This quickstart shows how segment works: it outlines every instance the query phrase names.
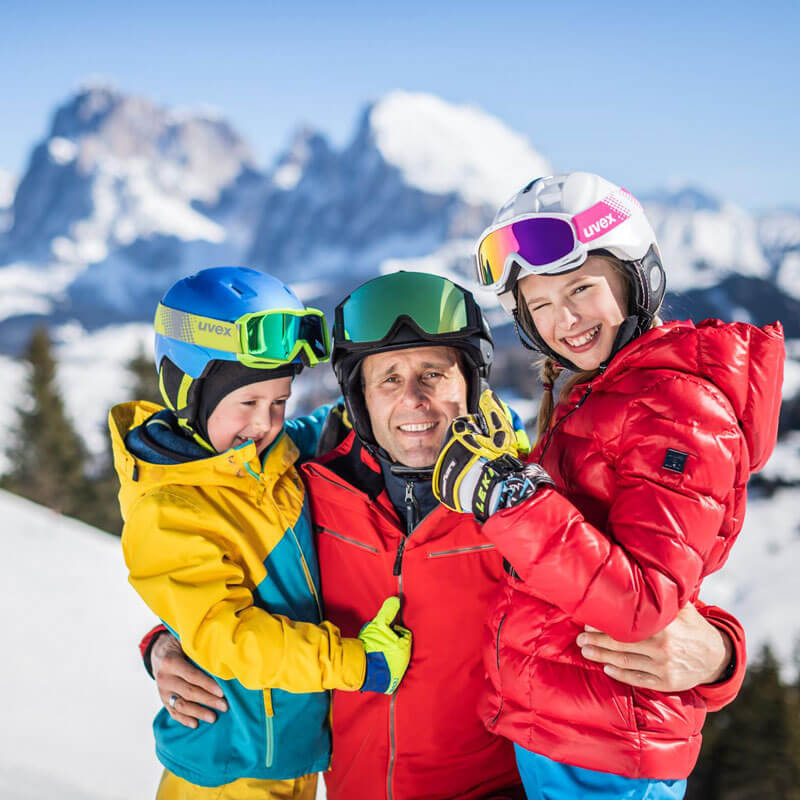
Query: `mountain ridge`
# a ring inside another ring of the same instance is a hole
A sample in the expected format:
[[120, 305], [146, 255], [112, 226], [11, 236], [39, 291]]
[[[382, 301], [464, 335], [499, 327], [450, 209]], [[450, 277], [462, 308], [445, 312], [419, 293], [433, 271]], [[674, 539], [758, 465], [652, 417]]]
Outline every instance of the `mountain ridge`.
[[[473, 241], [491, 219], [497, 205], [532, 175], [554, 169], [521, 135], [476, 107], [451, 104], [433, 95], [397, 90], [363, 107], [351, 140], [336, 148], [313, 125], [302, 126], [289, 137], [284, 152], [267, 168], [257, 166], [246, 142], [220, 113], [167, 108], [102, 83], [83, 88], [57, 106], [45, 137], [35, 145], [21, 178], [0, 177], [0, 352], [17, 353], [34, 324], [79, 323], [88, 330], [116, 323], [146, 320], [163, 290], [178, 277], [207, 265], [245, 263], [306, 286], [306, 299], [330, 309], [338, 296], [374, 274], [412, 262], [454, 277], [476, 291], [471, 265]], [[784, 211], [755, 217], [692, 183], [683, 182], [640, 195], [657, 232], [667, 270], [670, 300], [696, 313], [712, 308], [724, 318], [739, 312], [758, 322], [774, 307], [793, 309], [800, 300], [800, 214]], [[490, 293], [480, 297], [499, 324], [505, 323]], [[800, 335], [800, 315], [793, 315], [787, 325], [790, 335]], [[755, 280], [750, 296], [740, 288], [742, 280]]]

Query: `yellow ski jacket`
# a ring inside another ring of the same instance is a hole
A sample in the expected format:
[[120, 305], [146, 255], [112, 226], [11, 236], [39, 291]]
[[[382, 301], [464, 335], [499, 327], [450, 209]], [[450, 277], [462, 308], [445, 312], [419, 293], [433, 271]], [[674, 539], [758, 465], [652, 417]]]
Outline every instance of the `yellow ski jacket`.
[[[185, 452], [186, 444], [169, 412], [153, 404], [142, 402], [117, 405], [108, 415], [115, 463], [121, 486], [119, 497], [124, 524], [122, 546], [131, 584], [148, 605], [179, 638], [186, 654], [219, 681], [239, 682], [244, 690], [229, 685], [222, 686], [231, 707], [214, 725], [217, 738], [240, 735], [233, 721], [238, 712], [240, 725], [255, 713], [264, 718], [265, 732], [256, 727], [246, 738], [266, 740], [252, 743], [254, 751], [238, 766], [225, 761], [232, 751], [246, 749], [245, 743], [207, 742], [206, 753], [194, 754], [192, 741], [164, 711], [155, 723], [158, 754], [167, 767], [196, 784], [217, 785], [241, 776], [287, 778], [327, 767], [327, 758], [303, 756], [302, 732], [310, 720], [295, 718], [311, 711], [327, 725], [328, 694], [305, 695], [331, 689], [357, 690], [364, 682], [366, 663], [361, 641], [342, 637], [336, 627], [324, 620], [319, 598], [319, 573], [304, 488], [294, 465], [300, 452], [284, 431], [262, 457], [263, 467], [252, 442], [217, 455]], [[137, 444], [133, 453], [125, 439], [133, 430]], [[252, 690], [257, 690], [260, 708], [253, 709]], [[216, 759], [212, 751], [216, 748], [228, 753]]]

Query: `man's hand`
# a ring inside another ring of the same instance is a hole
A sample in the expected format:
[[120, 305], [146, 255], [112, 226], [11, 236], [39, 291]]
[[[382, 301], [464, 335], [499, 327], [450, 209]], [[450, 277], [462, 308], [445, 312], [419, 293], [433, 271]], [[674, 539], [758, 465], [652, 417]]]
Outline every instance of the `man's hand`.
[[583, 656], [589, 660], [605, 664], [604, 670], [610, 677], [630, 685], [665, 692], [684, 691], [705, 683], [713, 683], [722, 677], [732, 655], [732, 646], [729, 638], [703, 618], [692, 604], [687, 604], [668, 627], [648, 639], [637, 643], [618, 642], [607, 635], [588, 627], [576, 638]]
[[[196, 728], [200, 719], [211, 724], [216, 721], [216, 715], [211, 708], [224, 712], [228, 709], [222, 690], [210, 676], [193, 666], [186, 658], [177, 639], [169, 633], [161, 633], [153, 644], [150, 655], [153, 674], [156, 682], [160, 698], [172, 718], [187, 727]], [[171, 695], [177, 698], [170, 704]]]

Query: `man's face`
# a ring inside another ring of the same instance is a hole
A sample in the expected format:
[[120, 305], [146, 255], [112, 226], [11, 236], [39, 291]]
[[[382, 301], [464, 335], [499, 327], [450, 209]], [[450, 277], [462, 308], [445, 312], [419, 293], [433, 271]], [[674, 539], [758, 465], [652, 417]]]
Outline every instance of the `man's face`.
[[394, 461], [406, 466], [419, 468], [431, 466], [435, 463], [449, 424], [453, 418], [467, 413], [467, 384], [459, 363], [457, 351], [451, 347], [429, 346], [387, 352], [367, 356], [362, 363], [362, 374], [364, 397], [375, 439]]

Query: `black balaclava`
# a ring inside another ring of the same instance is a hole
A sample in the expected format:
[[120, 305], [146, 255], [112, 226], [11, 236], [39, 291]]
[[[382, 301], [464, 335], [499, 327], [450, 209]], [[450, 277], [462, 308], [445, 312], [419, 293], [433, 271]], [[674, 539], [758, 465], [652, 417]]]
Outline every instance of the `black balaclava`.
[[210, 443], [207, 427], [208, 419], [222, 399], [232, 392], [246, 385], [288, 376], [295, 376], [299, 371], [300, 364], [286, 364], [270, 369], [259, 369], [246, 366], [237, 361], [214, 360], [202, 380], [198, 409], [192, 428], [205, 442]]

